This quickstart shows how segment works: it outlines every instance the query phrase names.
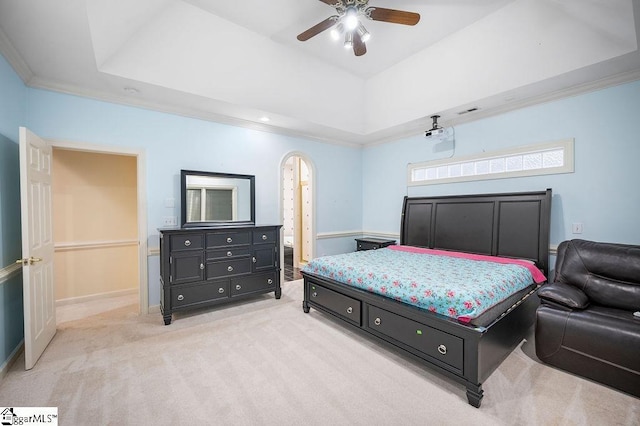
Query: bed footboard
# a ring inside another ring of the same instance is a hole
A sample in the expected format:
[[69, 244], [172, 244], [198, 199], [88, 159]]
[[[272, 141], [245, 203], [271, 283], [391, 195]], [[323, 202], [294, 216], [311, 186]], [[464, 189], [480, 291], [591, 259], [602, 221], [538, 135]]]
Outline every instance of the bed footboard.
[[390, 348], [466, 386], [466, 393], [469, 404], [475, 407], [480, 407], [484, 392], [481, 385], [521, 341], [534, 321], [538, 301], [535, 291], [526, 296], [488, 327], [474, 327], [461, 324], [454, 320], [424, 311], [409, 305], [342, 284], [332, 280], [303, 272], [304, 288], [303, 312], [308, 313], [313, 308], [337, 318], [347, 325], [355, 328]]

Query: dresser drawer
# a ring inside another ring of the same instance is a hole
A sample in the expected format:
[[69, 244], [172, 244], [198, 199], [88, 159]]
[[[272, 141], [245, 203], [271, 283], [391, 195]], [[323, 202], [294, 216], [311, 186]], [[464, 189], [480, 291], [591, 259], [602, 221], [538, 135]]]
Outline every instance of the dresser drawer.
[[251, 243], [251, 231], [228, 231], [228, 232], [206, 233], [206, 247], [209, 248], [224, 247], [242, 245], [247, 245]]
[[383, 334], [403, 343], [462, 372], [463, 368], [463, 339], [457, 337], [401, 316], [373, 306], [369, 306], [367, 321], [367, 327], [371, 330]]
[[361, 302], [339, 293], [316, 284], [311, 284], [309, 290], [309, 301], [317, 304], [333, 312], [344, 319], [361, 326]]
[[170, 250], [173, 252], [178, 251], [203, 249], [203, 234], [190, 234], [188, 235], [174, 235], [170, 236]]
[[208, 250], [206, 252], [206, 256], [207, 260], [221, 259], [228, 258], [244, 256], [249, 256], [251, 252], [249, 246], [245, 247], [231, 247], [222, 249]]
[[250, 258], [242, 258], [240, 259], [233, 259], [211, 262], [207, 262], [206, 267], [206, 280], [214, 279], [223, 277], [249, 273], [251, 272], [251, 266], [252, 262]]
[[278, 231], [273, 229], [258, 229], [253, 232], [253, 244], [271, 243], [275, 243], [277, 241]]
[[245, 277], [231, 279], [231, 297], [254, 292], [263, 292], [273, 290], [275, 290], [278, 277], [276, 272], [263, 274], [256, 274]]
[[171, 288], [171, 295], [172, 305], [174, 308], [194, 305], [229, 297], [229, 280], [223, 280], [225, 281], [203, 283], [196, 285], [174, 286], [176, 287]]

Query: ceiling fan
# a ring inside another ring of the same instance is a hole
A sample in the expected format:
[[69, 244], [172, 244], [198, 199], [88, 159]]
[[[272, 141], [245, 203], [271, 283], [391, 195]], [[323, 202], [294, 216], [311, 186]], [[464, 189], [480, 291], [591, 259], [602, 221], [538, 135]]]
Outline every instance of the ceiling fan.
[[367, 51], [365, 43], [370, 39], [370, 34], [359, 19], [364, 18], [372, 20], [414, 26], [420, 21], [420, 15], [416, 13], [385, 8], [369, 7], [369, 0], [320, 0], [336, 9], [337, 15], [333, 15], [298, 35], [297, 40], [305, 41], [332, 27], [331, 33], [333, 38], [337, 40], [344, 34], [344, 48], [352, 48], [356, 56], [363, 56]]

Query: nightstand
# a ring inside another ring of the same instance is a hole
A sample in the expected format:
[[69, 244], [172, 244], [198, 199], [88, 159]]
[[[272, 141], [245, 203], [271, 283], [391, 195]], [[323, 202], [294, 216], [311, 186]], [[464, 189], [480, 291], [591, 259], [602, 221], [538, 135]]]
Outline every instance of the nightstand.
[[359, 238], [354, 240], [357, 242], [357, 251], [373, 250], [386, 247], [391, 245], [395, 245], [396, 241], [391, 239], [366, 238]]

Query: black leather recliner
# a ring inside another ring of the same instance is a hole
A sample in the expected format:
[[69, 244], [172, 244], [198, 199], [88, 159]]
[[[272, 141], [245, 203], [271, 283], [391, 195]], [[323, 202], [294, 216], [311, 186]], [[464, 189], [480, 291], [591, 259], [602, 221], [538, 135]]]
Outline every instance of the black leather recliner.
[[536, 312], [535, 342], [536, 354], [541, 361], [562, 369], [613, 387], [633, 395], [640, 397], [640, 317], [634, 316], [634, 312], [640, 311], [640, 246], [593, 242], [582, 240], [571, 240], [559, 244], [554, 278], [549, 284], [542, 286], [538, 293], [541, 303]]

